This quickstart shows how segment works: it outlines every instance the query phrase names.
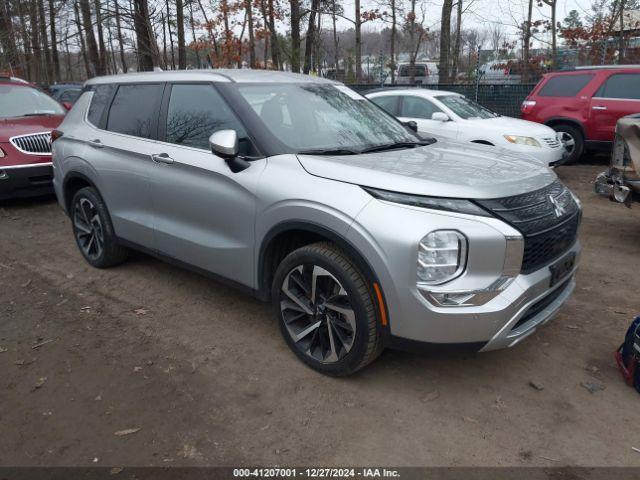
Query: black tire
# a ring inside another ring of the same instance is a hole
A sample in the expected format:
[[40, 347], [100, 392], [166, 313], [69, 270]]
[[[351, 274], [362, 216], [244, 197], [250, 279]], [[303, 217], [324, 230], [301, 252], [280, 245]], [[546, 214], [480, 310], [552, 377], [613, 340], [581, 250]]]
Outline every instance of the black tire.
[[85, 187], [77, 191], [71, 202], [69, 214], [72, 221], [72, 227], [77, 246], [88, 263], [97, 268], [107, 268], [121, 263], [127, 258], [128, 250], [120, 245], [114, 231], [107, 208], [97, 190], [92, 187]]
[[[277, 267], [272, 286], [272, 301], [282, 334], [289, 347], [302, 361], [315, 370], [331, 376], [350, 375], [375, 360], [382, 350], [381, 330], [371, 285], [346, 253], [330, 242], [319, 242], [298, 249], [287, 255]], [[307, 314], [300, 310], [286, 308], [292, 298], [284, 292], [284, 282], [299, 288], [298, 292], [303, 292], [301, 281], [310, 271], [312, 275], [320, 271], [316, 278], [316, 303], [311, 302], [310, 297], [298, 296], [315, 314]], [[316, 323], [321, 325], [296, 342], [289, 329], [299, 328], [299, 333], [306, 331]], [[329, 336], [331, 352], [324, 361], [317, 357], [322, 357], [323, 345], [328, 347]], [[348, 314], [339, 313], [332, 309], [339, 304]], [[321, 291], [321, 282], [330, 293], [327, 297]], [[355, 332], [350, 335], [347, 326], [355, 324]], [[296, 315], [303, 315], [299, 320], [291, 321]], [[318, 344], [313, 347], [314, 338]], [[337, 293], [345, 291], [346, 295]]]
[[571, 151], [567, 146], [567, 150], [570, 151], [569, 155], [555, 163], [555, 165], [567, 165], [577, 163], [584, 152], [585, 143], [583, 135], [580, 129], [574, 126], [567, 124], [558, 124], [551, 126], [555, 131], [564, 135], [563, 143], [570, 140], [573, 143]]

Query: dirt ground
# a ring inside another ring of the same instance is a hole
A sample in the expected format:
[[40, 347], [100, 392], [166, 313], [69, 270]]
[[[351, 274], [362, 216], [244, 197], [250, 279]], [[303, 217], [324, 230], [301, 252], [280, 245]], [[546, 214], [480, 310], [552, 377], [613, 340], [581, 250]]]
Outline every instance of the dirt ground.
[[[629, 210], [595, 195], [592, 182], [607, 160], [600, 159], [556, 171], [585, 203], [581, 239], [584, 250], [575, 293], [556, 318], [513, 349], [480, 354], [413, 354], [387, 350], [374, 364], [349, 379], [326, 378], [305, 367], [288, 350], [267, 305], [213, 281], [137, 253], [121, 267], [100, 271], [86, 265], [74, 243], [69, 222], [52, 198], [2, 204], [0, 212], [0, 466], [102, 465], [155, 466], [182, 465], [333, 465], [458, 466], [581, 465], [640, 466], [638, 419], [638, 394], [622, 382], [612, 356], [633, 316], [640, 312], [638, 277], [640, 269], [640, 206]], [[605, 388], [591, 393], [583, 385], [586, 381]]]

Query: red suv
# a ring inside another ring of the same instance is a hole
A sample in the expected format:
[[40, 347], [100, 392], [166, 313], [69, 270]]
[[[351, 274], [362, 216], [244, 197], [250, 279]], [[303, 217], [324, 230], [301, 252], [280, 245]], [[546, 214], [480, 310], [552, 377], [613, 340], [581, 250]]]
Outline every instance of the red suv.
[[25, 82], [6, 77], [0, 77], [0, 200], [8, 198], [32, 196], [52, 193], [51, 131], [60, 124], [66, 113], [65, 107], [40, 90]]
[[546, 124], [561, 133], [561, 137], [569, 154], [561, 163], [570, 163], [579, 159], [585, 149], [611, 148], [617, 119], [630, 114], [640, 113], [640, 66], [636, 65], [621, 66], [579, 67], [571, 71], [556, 72], [545, 75], [522, 104], [521, 109], [523, 119]]

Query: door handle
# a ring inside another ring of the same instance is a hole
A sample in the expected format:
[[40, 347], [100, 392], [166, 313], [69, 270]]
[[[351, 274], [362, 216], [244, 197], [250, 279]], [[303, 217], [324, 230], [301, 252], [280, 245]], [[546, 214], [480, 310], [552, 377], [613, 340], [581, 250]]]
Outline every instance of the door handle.
[[92, 139], [94, 140], [90, 140], [89, 143], [92, 147], [97, 148], [103, 148], [104, 146], [100, 139]]
[[605, 106], [593, 106], [592, 109], [594, 110], [598, 110], [602, 111], [607, 110], [607, 107]]
[[161, 154], [155, 154], [151, 155], [152, 160], [156, 163], [170, 164], [174, 163], [174, 159], [171, 158], [168, 154], [164, 153], [159, 153]]

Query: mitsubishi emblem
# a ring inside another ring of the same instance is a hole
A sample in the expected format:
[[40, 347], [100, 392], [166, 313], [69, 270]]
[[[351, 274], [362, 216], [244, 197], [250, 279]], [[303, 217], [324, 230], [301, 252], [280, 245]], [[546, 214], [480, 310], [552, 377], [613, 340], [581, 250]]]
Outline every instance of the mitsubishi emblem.
[[552, 206], [554, 210], [555, 215], [559, 218], [560, 217], [566, 212], [565, 208], [561, 205], [559, 203], [556, 198], [551, 195], [548, 195], [548, 199]]

